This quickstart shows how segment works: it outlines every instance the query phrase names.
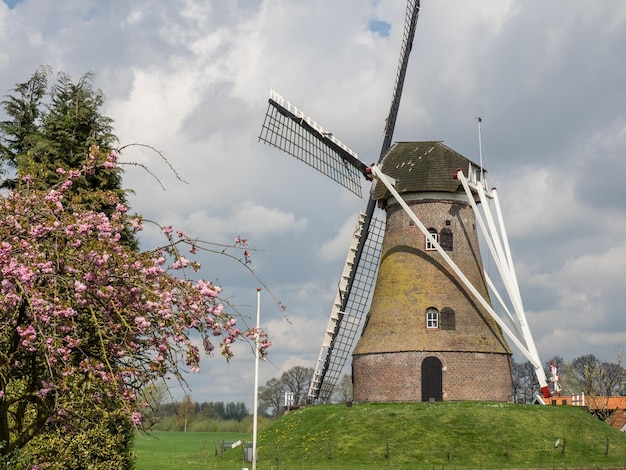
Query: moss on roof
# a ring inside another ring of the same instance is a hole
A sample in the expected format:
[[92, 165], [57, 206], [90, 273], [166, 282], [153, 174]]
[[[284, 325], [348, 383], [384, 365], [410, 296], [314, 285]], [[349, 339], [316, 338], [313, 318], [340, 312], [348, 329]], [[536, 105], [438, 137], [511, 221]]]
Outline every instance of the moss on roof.
[[[384, 173], [396, 179], [396, 189], [399, 193], [426, 192], [464, 192], [461, 183], [452, 177], [460, 167], [467, 176], [470, 164], [478, 170], [479, 166], [460, 154], [446, 146], [440, 141], [424, 141], [422, 142], [399, 142], [393, 145], [385, 157], [381, 168]], [[390, 194], [382, 184], [377, 184], [372, 197], [377, 200], [389, 198]]]

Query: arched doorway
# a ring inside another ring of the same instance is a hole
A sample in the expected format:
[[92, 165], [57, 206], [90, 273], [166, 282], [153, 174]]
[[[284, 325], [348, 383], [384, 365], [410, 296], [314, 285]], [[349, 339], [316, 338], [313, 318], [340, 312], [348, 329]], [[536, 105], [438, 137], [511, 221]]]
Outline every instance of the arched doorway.
[[422, 376], [421, 388], [422, 392], [422, 402], [427, 402], [433, 399], [436, 401], [442, 401], [443, 397], [442, 382], [442, 362], [436, 357], [431, 356], [424, 359], [421, 366]]

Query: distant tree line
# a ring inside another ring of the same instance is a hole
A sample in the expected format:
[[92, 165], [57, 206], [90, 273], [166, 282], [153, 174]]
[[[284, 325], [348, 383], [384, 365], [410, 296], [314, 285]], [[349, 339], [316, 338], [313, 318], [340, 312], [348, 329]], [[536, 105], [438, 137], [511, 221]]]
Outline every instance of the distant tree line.
[[[314, 371], [314, 369], [300, 366], [295, 366], [281, 374], [280, 378], [273, 378], [266, 382], [265, 386], [260, 387], [259, 392], [259, 411], [267, 417], [277, 417], [283, 414], [289, 405], [298, 406], [307, 402], [309, 388]], [[352, 376], [346, 373], [335, 386], [330, 402], [337, 403], [352, 401]]]
[[[556, 364], [561, 381], [562, 395], [574, 395], [583, 394], [588, 398], [597, 397], [622, 396], [626, 395], [626, 370], [623, 366], [623, 355], [618, 353], [615, 362], [608, 362], [600, 360], [592, 354], [584, 355], [576, 358], [569, 362], [565, 362], [562, 357], [556, 356], [546, 361], [544, 367], [548, 380], [550, 377], [550, 364]], [[529, 361], [521, 363], [512, 362], [513, 396], [516, 401], [527, 402], [533, 402], [534, 393], [539, 389], [534, 368]]]
[[188, 393], [181, 401], [162, 402], [159, 396], [155, 401], [153, 395], [149, 418], [152, 430], [175, 431], [196, 431], [247, 432], [251, 431], [252, 419], [251, 413], [244, 402], [195, 402]]
[[[214, 420], [228, 420], [241, 421], [251, 414], [249, 410], [244, 402], [191, 402], [191, 406], [187, 405], [185, 399], [182, 401], [176, 401], [162, 404], [158, 413], [161, 418], [183, 415], [186, 415], [192, 418], [197, 416]], [[183, 407], [183, 412], [180, 411]]]

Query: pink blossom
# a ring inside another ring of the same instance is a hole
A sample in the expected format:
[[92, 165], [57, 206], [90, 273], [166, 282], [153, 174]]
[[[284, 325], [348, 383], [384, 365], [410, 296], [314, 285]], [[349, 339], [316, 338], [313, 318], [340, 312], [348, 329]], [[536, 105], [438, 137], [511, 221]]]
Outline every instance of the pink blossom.
[[179, 269], [187, 267], [189, 265], [189, 261], [188, 259], [184, 257], [181, 257], [175, 261], [172, 266], [175, 269]]
[[139, 316], [134, 319], [136, 325], [141, 329], [146, 329], [150, 327], [151, 323], [142, 316]]
[[[90, 210], [72, 198], [70, 182], [81, 174], [94, 174], [97, 169], [112, 168], [117, 161], [116, 154], [105, 155], [95, 147], [91, 147], [89, 165], [79, 170], [59, 171], [59, 184], [51, 190], [40, 190], [35, 186], [5, 194], [0, 205], [0, 310], [4, 315], [3, 329], [16, 338], [17, 347], [5, 361], [7, 388], [0, 391], [0, 399], [11, 393], [11, 403], [19, 403], [19, 384], [32, 378], [24, 374], [34, 356], [42, 367], [37, 370], [38, 383], [26, 398], [33, 401], [33, 393], [41, 400], [55, 396], [51, 419], [62, 424], [81, 409], [72, 392], [77, 376], [88, 378], [87, 398], [103, 407], [122, 406], [134, 424], [141, 425], [142, 419], [134, 390], [169, 374], [182, 379], [179, 358], [183, 358], [188, 371], [199, 371], [200, 355], [196, 342], [201, 341], [204, 351], [210, 353], [217, 348], [228, 359], [232, 357], [232, 344], [251, 333], [238, 330], [236, 320], [218, 300], [223, 289], [205, 280], [193, 282], [182, 276], [176, 277], [166, 267], [170, 259], [174, 268], [199, 268], [192, 255], [198, 252], [198, 246], [179, 230], [175, 239], [171, 225], [164, 228], [164, 246], [141, 253], [119, 241], [129, 227], [138, 232], [143, 226], [142, 217], [128, 215], [126, 206], [114, 192], [102, 194], [101, 201], [117, 211], [109, 216]], [[262, 349], [270, 344], [263, 332], [256, 332]], [[180, 255], [182, 244], [189, 247], [189, 258]], [[21, 177], [20, 189], [31, 178]], [[238, 238], [236, 244], [246, 246], [247, 240]]]
[[143, 421], [143, 417], [142, 414], [137, 411], [133, 411], [135, 412], [131, 413], [131, 418], [130, 416], [131, 421], [135, 426], [139, 426], [141, 425]]
[[134, 231], [139, 231], [143, 230], [143, 225], [141, 222], [141, 218], [137, 217], [133, 217], [131, 220], [131, 225]]

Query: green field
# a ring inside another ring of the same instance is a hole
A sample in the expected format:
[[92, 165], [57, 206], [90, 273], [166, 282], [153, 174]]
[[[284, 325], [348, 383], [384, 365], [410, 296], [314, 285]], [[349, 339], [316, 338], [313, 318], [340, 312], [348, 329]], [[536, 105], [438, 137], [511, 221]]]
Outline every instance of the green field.
[[138, 434], [135, 439], [135, 450], [137, 458], [137, 470], [170, 470], [183, 469], [194, 470], [233, 469], [240, 470], [250, 464], [243, 465], [243, 453], [242, 446], [222, 452], [220, 448], [222, 442], [251, 441], [251, 434], [231, 433], [187, 432], [152, 432], [148, 434]]
[[[258, 470], [315, 470], [402, 469], [423, 470], [464, 469], [521, 469], [626, 468], [626, 434], [612, 428], [580, 407], [525, 405], [474, 402], [442, 403], [385, 404], [325, 405], [314, 406], [288, 413], [259, 432], [259, 448]], [[222, 433], [160, 433], [136, 437], [137, 470], [178, 469], [211, 469], [236, 470], [251, 468], [251, 464], [243, 462], [242, 448], [216, 453], [216, 442], [252, 439], [250, 434]]]

